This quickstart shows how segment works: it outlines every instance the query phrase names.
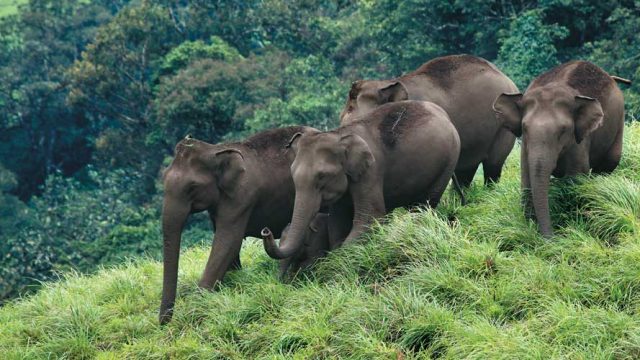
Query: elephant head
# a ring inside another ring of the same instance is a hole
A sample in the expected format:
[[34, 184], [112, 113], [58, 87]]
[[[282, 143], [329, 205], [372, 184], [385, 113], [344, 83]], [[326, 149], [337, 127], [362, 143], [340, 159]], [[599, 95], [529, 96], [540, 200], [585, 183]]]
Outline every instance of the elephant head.
[[386, 103], [391, 102], [403, 101], [408, 99], [408, 93], [404, 85], [400, 82], [396, 80], [374, 81], [376, 80], [361, 80], [353, 82], [345, 106], [340, 115], [341, 124], [348, 124], [372, 111], [377, 107]]
[[245, 162], [241, 150], [208, 144], [187, 137], [176, 146], [175, 158], [164, 174], [164, 194], [162, 220], [164, 261], [163, 274], [163, 288], [160, 312], [160, 324], [167, 323], [171, 319], [176, 296], [179, 255], [182, 231], [189, 214], [201, 211], [215, 209], [223, 197], [234, 197], [245, 175]]
[[518, 137], [522, 136], [523, 155], [521, 167], [527, 170], [522, 172], [523, 177], [528, 176], [528, 179], [523, 179], [523, 184], [530, 184], [535, 213], [541, 233], [548, 238], [553, 235], [549, 213], [548, 196], [550, 177], [556, 166], [560, 155], [571, 148], [571, 151], [582, 151], [576, 147], [588, 138], [592, 132], [599, 128], [603, 122], [603, 110], [599, 101], [593, 98], [578, 95], [570, 88], [558, 86], [544, 86], [529, 90], [524, 94], [502, 94], [495, 101], [493, 106], [497, 116], [503, 123], [503, 125]]
[[303, 134], [299, 133], [294, 135], [288, 145], [296, 155], [291, 167], [291, 172], [296, 192], [292, 220], [286, 237], [282, 239], [279, 247], [274, 244], [270, 247], [265, 241], [265, 248], [270, 256], [277, 259], [287, 258], [297, 253], [302, 245], [308, 228], [322, 207], [331, 205], [343, 196], [348, 190], [350, 183], [358, 182], [360, 178], [370, 166], [374, 160], [369, 147], [363, 139], [357, 135], [328, 132], [330, 133]]

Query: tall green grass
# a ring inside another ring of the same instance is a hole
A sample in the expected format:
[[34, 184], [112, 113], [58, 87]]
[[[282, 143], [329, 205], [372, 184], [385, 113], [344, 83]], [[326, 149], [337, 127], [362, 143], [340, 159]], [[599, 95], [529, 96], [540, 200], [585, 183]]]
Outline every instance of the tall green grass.
[[181, 259], [178, 301], [173, 322], [161, 328], [156, 321], [161, 289], [161, 263], [146, 259], [136, 259], [116, 267], [101, 270], [96, 276], [65, 274], [59, 282], [46, 284], [37, 295], [15, 301], [0, 309], [0, 357], [11, 359], [35, 358], [102, 359], [201, 359], [284, 359], [331, 358], [374, 359], [548, 359], [638, 359], [640, 355], [640, 125], [627, 126], [624, 160], [611, 176], [588, 176], [553, 182], [550, 202], [557, 236], [548, 242], [537, 233], [535, 224], [525, 219], [520, 208], [517, 150], [510, 157], [502, 181], [489, 190], [476, 183], [468, 193], [470, 204], [462, 208], [453, 193], [447, 193], [438, 210], [396, 211], [359, 243], [339, 249], [288, 285], [276, 280], [276, 263], [264, 255], [261, 245], [256, 239], [247, 240], [242, 251], [243, 270], [229, 273], [221, 289], [213, 293], [199, 290], [196, 285], [209, 252], [205, 245], [187, 249]]

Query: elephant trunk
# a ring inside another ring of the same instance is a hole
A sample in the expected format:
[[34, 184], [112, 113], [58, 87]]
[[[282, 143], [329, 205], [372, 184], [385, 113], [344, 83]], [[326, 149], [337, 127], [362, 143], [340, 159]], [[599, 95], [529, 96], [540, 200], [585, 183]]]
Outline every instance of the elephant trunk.
[[[540, 231], [544, 237], [549, 238], [553, 236], [553, 232], [551, 224], [548, 196], [549, 192], [550, 177], [553, 169], [553, 159], [556, 157], [548, 151], [542, 153], [540, 151], [530, 153], [528, 161], [530, 180], [534, 210]], [[532, 157], [532, 153], [537, 155]]]
[[161, 325], [168, 323], [172, 318], [176, 295], [181, 235], [183, 227], [189, 214], [188, 209], [176, 209], [175, 204], [171, 204], [165, 199], [163, 206], [162, 222], [163, 236], [163, 259], [164, 263], [163, 270], [163, 283], [162, 298], [159, 317], [159, 321]]
[[310, 199], [307, 197], [296, 196], [294, 211], [289, 229], [286, 234], [286, 239], [281, 239], [281, 246], [276, 245], [272, 235], [268, 229], [264, 229], [262, 234], [263, 238], [263, 243], [265, 250], [269, 256], [275, 259], [286, 259], [298, 252], [302, 245], [308, 228], [311, 221], [319, 210], [320, 206], [320, 199]]

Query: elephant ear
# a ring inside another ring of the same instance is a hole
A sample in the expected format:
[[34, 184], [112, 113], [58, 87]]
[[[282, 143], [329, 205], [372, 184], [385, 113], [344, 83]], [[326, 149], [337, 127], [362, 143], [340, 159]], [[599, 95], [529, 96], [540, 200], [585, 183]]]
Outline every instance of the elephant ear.
[[575, 134], [576, 142], [579, 144], [589, 135], [603, 124], [603, 116], [604, 118], [603, 110], [599, 101], [594, 98], [578, 95], [575, 98], [577, 105], [574, 116], [575, 120]]
[[342, 137], [340, 141], [345, 147], [345, 160], [344, 167], [347, 174], [353, 182], [358, 182], [375, 160], [368, 145], [359, 135], [350, 134]]
[[503, 126], [513, 133], [516, 137], [520, 137], [522, 134], [522, 114], [520, 102], [523, 95], [520, 93], [503, 93], [497, 97], [493, 104], [493, 109], [496, 115], [496, 118], [502, 121]]
[[408, 99], [408, 93], [405, 87], [400, 82], [396, 81], [385, 87], [378, 90], [379, 103], [384, 104], [390, 102], [396, 102], [406, 100]]
[[242, 152], [236, 149], [225, 149], [215, 153], [215, 164], [216, 162], [215, 172], [219, 189], [228, 196], [233, 196], [238, 188], [241, 181], [242, 175], [246, 172], [244, 158]]

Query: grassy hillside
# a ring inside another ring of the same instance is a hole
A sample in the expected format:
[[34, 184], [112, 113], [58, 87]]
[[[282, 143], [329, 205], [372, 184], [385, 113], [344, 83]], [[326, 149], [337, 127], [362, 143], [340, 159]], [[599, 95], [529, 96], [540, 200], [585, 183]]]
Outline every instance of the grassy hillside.
[[89, 276], [67, 274], [61, 282], [47, 285], [37, 295], [14, 302], [0, 309], [0, 352], [3, 358], [97, 358], [101, 359], [176, 358], [358, 358], [362, 359], [495, 358], [635, 359], [640, 357], [640, 126], [627, 127], [624, 161], [611, 177], [584, 177], [573, 181], [556, 181], [552, 194], [552, 215], [556, 222], [557, 237], [547, 243], [537, 233], [534, 224], [524, 221], [519, 205], [518, 155], [513, 151], [503, 181], [493, 189], [474, 188], [470, 194], [470, 206], [458, 207], [450, 194], [439, 211], [395, 212], [384, 226], [377, 227], [366, 242], [337, 250], [307, 278], [283, 285], [275, 279], [275, 262], [267, 258], [256, 240], [247, 241], [242, 254], [244, 270], [231, 273], [218, 293], [198, 291], [196, 283], [207, 259], [207, 245], [186, 250], [181, 259], [179, 297], [173, 322], [163, 328], [156, 323], [161, 289], [161, 264], [142, 259]]

